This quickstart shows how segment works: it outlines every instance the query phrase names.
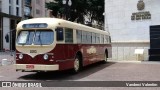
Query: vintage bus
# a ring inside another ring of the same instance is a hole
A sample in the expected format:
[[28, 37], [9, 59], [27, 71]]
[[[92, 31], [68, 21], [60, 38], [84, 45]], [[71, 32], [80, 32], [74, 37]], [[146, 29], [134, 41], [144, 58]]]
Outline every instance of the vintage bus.
[[107, 62], [107, 58], [111, 57], [111, 40], [109, 32], [97, 29], [80, 24], [68, 21], [62, 19], [52, 18], [33, 18], [35, 19], [30, 19], [22, 21], [17, 25], [16, 40], [16, 61], [15, 68], [16, 66], [16, 71], [20, 71], [43, 72], [52, 71], [63, 70], [72, 69], [75, 73], [77, 72], [85, 66], [96, 62], [101, 61]]

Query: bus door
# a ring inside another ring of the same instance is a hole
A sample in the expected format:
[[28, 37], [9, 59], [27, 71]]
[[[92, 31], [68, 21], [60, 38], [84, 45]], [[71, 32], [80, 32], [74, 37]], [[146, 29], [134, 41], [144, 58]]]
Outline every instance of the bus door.
[[65, 46], [63, 42], [62, 44], [59, 43], [64, 41], [64, 29], [60, 27], [58, 27], [57, 29], [56, 27], [56, 31], [55, 29], [57, 36], [56, 34], [57, 42], [56, 48], [55, 52], [57, 56], [58, 59], [62, 59], [62, 60], [66, 58], [66, 52], [64, 51], [68, 50], [66, 48], [66, 44]]
[[75, 55], [74, 56], [75, 52], [74, 54], [75, 49], [74, 51], [75, 47], [73, 43], [73, 29], [65, 28], [65, 41], [67, 53], [66, 52], [66, 57], [69, 59], [73, 59]]

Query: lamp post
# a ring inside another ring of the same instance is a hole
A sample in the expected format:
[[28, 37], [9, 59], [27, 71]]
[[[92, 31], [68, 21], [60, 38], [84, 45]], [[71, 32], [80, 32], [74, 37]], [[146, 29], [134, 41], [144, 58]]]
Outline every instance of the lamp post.
[[66, 6], [65, 7], [64, 15], [66, 19], [67, 21], [69, 16], [70, 12], [69, 14], [69, 9], [72, 4], [72, 1], [70, 0], [62, 0], [62, 4]]

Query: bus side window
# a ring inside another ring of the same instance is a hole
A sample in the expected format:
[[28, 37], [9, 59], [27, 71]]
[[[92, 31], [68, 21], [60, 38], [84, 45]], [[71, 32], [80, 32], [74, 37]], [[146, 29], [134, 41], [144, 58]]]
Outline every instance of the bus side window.
[[105, 44], [109, 43], [108, 42], [108, 39], [106, 34], [104, 38], [105, 38]]
[[56, 29], [57, 37], [57, 41], [63, 41], [64, 40], [63, 29], [64, 28], [58, 28]]
[[104, 44], [104, 35], [101, 34], [101, 44]]
[[81, 43], [82, 41], [82, 31], [81, 30], [77, 30], [76, 33], [77, 33], [76, 37], [77, 35], [77, 43]]
[[65, 31], [65, 42], [68, 43], [73, 43], [73, 29], [66, 28]]
[[96, 34], [96, 44], [99, 44], [100, 42], [100, 34]]
[[92, 39], [91, 37], [92, 33], [91, 32], [87, 32], [87, 44], [91, 44], [91, 40], [92, 42], [91, 38]]
[[82, 43], [85, 44], [87, 43], [87, 32], [85, 31], [83, 31], [82, 36]]
[[94, 33], [92, 33], [92, 44], [95, 44], [96, 42], [96, 34]]

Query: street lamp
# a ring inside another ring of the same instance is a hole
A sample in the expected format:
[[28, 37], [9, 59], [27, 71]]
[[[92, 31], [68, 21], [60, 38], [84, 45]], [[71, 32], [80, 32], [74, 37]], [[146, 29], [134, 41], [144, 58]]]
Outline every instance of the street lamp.
[[62, 4], [65, 5], [65, 10], [64, 14], [66, 18], [67, 21], [68, 19], [69, 13], [69, 9], [72, 4], [72, 1], [70, 0], [62, 0]]
[[68, 2], [69, 7], [70, 6], [72, 5], [72, 1], [70, 0]]

